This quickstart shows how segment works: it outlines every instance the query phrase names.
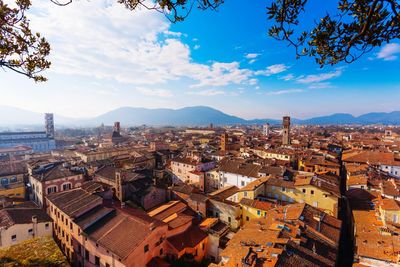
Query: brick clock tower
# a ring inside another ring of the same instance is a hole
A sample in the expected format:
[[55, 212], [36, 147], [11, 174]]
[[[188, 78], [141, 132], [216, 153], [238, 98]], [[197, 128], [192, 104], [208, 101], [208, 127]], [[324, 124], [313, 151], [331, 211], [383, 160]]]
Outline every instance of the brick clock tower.
[[282, 145], [290, 145], [290, 117], [288, 116], [284, 116], [283, 118], [283, 122], [282, 139]]
[[226, 133], [224, 133], [221, 135], [220, 146], [221, 151], [225, 151], [227, 150], [228, 140], [228, 134]]

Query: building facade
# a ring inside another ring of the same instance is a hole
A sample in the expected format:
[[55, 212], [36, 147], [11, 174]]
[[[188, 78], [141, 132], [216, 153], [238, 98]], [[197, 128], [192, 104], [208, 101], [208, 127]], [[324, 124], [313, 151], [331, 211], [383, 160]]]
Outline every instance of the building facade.
[[37, 208], [7, 208], [0, 211], [0, 248], [5, 248], [19, 243], [32, 238], [39, 237], [52, 236], [52, 219], [48, 216], [44, 210]]
[[7, 148], [19, 146], [26, 146], [31, 147], [34, 152], [47, 152], [55, 149], [56, 147], [54, 137], [54, 127], [53, 114], [46, 114], [45, 117], [46, 131], [24, 132], [0, 132], [0, 148]]

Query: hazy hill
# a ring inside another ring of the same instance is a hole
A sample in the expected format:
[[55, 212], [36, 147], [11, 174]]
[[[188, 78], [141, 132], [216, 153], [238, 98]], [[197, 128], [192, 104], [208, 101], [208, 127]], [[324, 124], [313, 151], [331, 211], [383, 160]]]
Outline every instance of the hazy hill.
[[[174, 125], [203, 126], [211, 124], [218, 125], [247, 124], [260, 124], [268, 122], [272, 124], [280, 124], [282, 120], [276, 119], [257, 119], [247, 120], [224, 113], [216, 109], [204, 106], [195, 106], [178, 109], [153, 109], [129, 107], [124, 107], [116, 109], [95, 117], [87, 119], [76, 119], [64, 117], [55, 114], [55, 122], [56, 126], [95, 126], [103, 123], [106, 125], [112, 125], [114, 121], [120, 121], [122, 125]], [[292, 123], [297, 124], [308, 124], [313, 125], [318, 124], [322, 125], [333, 124], [389, 124], [400, 125], [400, 110], [388, 113], [382, 112], [369, 113], [356, 117], [350, 114], [340, 113], [301, 120], [301, 119], [292, 118]], [[0, 127], [12, 125], [44, 125], [44, 114], [13, 107], [0, 106]]]
[[119, 108], [101, 115], [97, 117], [87, 120], [86, 123], [91, 124], [111, 124], [115, 121], [119, 121], [123, 124], [128, 125], [140, 125], [144, 124], [151, 125], [209, 125], [210, 123], [219, 124], [239, 124], [246, 123], [246, 120], [226, 114], [218, 110], [209, 107], [199, 106], [187, 107], [179, 109], [152, 109], [128, 107]]

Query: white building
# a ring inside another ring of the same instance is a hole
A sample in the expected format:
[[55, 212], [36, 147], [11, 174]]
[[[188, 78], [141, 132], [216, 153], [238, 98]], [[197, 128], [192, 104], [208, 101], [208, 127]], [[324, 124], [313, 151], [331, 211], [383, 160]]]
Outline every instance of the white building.
[[7, 208], [0, 211], [0, 248], [5, 248], [19, 243], [26, 240], [38, 237], [52, 236], [52, 219], [48, 216], [44, 210], [37, 208]]
[[259, 172], [262, 167], [263, 166], [255, 164], [249, 163], [245, 163], [240, 161], [230, 160], [224, 160], [220, 165], [219, 170], [219, 174], [220, 188], [231, 186], [237, 186], [239, 189], [254, 181], [260, 178], [261, 176]]
[[394, 161], [394, 163], [389, 165], [381, 164], [379, 169], [387, 173], [391, 176], [395, 178], [400, 179], [400, 163], [395, 163]]
[[176, 158], [171, 161], [171, 167], [173, 175], [173, 183], [198, 183], [201, 181], [193, 180], [195, 176], [192, 174], [198, 174], [198, 172], [205, 172], [214, 168], [216, 163], [212, 161], [207, 161], [203, 162], [200, 160], [194, 160], [190, 158]]

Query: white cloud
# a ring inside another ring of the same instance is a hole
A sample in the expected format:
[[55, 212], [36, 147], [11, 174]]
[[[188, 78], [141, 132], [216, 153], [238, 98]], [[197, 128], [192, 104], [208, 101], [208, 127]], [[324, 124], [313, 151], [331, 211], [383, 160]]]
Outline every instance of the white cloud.
[[377, 56], [378, 59], [382, 59], [386, 61], [392, 61], [397, 59], [399, 57], [396, 55], [400, 53], [400, 45], [396, 43], [389, 43], [391, 44], [387, 44], [383, 47], [381, 49], [378, 53]]
[[257, 53], [249, 53], [245, 55], [245, 58], [250, 59], [254, 59], [258, 57], [259, 56], [261, 55]]
[[170, 90], [162, 89], [155, 89], [151, 88], [137, 87], [136, 90], [137, 91], [142, 94], [147, 96], [164, 97], [170, 97], [172, 96], [172, 92]]
[[256, 61], [256, 59], [251, 59], [251, 61], [250, 59], [248, 63], [251, 64], [255, 63]]
[[334, 86], [331, 83], [327, 82], [321, 82], [319, 83], [314, 83], [308, 86], [309, 89], [320, 89], [331, 88]]
[[207, 96], [212, 96], [225, 94], [225, 92], [221, 90], [210, 89], [208, 90], [196, 91], [192, 91], [185, 93], [190, 95]]
[[306, 84], [313, 83], [317, 83], [331, 79], [337, 77], [341, 76], [342, 72], [342, 68], [339, 68], [334, 71], [325, 73], [309, 75], [305, 76], [300, 76], [297, 80], [298, 83]]
[[287, 81], [293, 80], [295, 77], [294, 75], [290, 73], [291, 74], [288, 74], [279, 78], [282, 80]]
[[260, 70], [255, 72], [256, 75], [270, 76], [276, 74], [286, 71], [286, 70], [290, 68], [284, 64], [277, 64], [269, 66], [264, 70]]
[[252, 71], [245, 69], [241, 69], [238, 62], [224, 63], [216, 62], [209, 67], [204, 65], [198, 64], [192, 64], [185, 67], [187, 68], [180, 71], [185, 72], [189, 72], [193, 78], [199, 81], [198, 83], [190, 86], [192, 88], [207, 86], [225, 86], [229, 84], [240, 84], [248, 82], [251, 82]]
[[98, 1], [74, 1], [66, 7], [61, 7], [43, 2], [36, 3], [29, 14], [33, 28], [41, 32], [50, 42], [52, 46], [51, 58], [52, 64], [50, 71], [68, 75], [78, 75], [91, 77], [139, 86], [164, 84], [172, 80], [189, 79], [194, 87], [211, 86], [223, 86], [231, 84], [248, 84], [251, 77], [254, 73], [248, 69], [241, 68], [239, 62], [214, 62], [210, 64], [200, 64], [192, 61], [190, 47], [182, 42], [178, 37], [185, 34], [169, 31], [170, 24], [163, 15], [156, 12], [143, 9], [134, 11], [127, 10], [124, 6], [113, 1], [100, 0]]
[[248, 83], [250, 85], [256, 85], [258, 82], [258, 80], [254, 78], [253, 78], [249, 80]]
[[199, 45], [195, 45], [193, 48], [194, 50], [198, 50], [201, 46]]
[[305, 91], [302, 89], [286, 89], [288, 90], [283, 90], [267, 92], [266, 95], [279, 95], [295, 93], [300, 93]]
[[181, 37], [182, 35], [182, 33], [180, 32], [174, 32], [167, 30], [163, 32], [165, 35], [168, 35], [176, 37]]

